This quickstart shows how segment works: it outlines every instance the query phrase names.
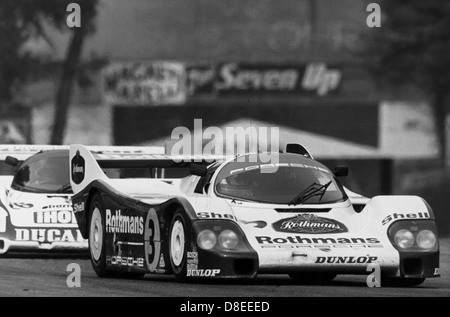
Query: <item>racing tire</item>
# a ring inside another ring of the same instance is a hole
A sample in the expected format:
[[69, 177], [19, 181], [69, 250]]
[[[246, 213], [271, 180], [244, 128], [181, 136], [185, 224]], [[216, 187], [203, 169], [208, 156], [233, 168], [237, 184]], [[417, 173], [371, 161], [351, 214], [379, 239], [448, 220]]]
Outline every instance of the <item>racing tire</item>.
[[88, 241], [91, 263], [94, 270], [97, 275], [102, 278], [110, 276], [108, 271], [106, 267], [106, 254], [105, 241], [106, 235], [105, 222], [104, 211], [102, 202], [101, 198], [99, 194], [95, 194], [91, 202], [89, 210], [89, 219], [88, 223], [89, 235]]
[[106, 264], [106, 233], [105, 214], [102, 201], [100, 194], [95, 194], [90, 204], [89, 219], [89, 240], [88, 238], [91, 263], [96, 274], [101, 278], [110, 278], [133, 279], [140, 279], [144, 277], [145, 273], [133, 273], [114, 271], [108, 270]]
[[297, 283], [303, 285], [328, 285], [337, 275], [338, 274], [330, 273], [319, 274], [304, 272], [292, 272], [294, 273], [289, 273], [289, 277], [295, 281]]
[[188, 235], [189, 231], [187, 227], [187, 222], [183, 213], [178, 209], [174, 214], [171, 221], [169, 232], [169, 237], [168, 250], [171, 268], [173, 273], [178, 281], [185, 281], [187, 274], [187, 249], [189, 236]]

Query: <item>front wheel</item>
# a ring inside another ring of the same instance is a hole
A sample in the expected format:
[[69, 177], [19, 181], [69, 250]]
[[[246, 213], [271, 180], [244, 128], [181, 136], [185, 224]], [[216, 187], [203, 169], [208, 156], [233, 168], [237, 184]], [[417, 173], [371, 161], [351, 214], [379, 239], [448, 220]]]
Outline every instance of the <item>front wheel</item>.
[[169, 254], [171, 267], [176, 279], [180, 280], [184, 280], [187, 274], [187, 232], [186, 221], [183, 215], [180, 211], [176, 211], [172, 219], [170, 227], [169, 242]]

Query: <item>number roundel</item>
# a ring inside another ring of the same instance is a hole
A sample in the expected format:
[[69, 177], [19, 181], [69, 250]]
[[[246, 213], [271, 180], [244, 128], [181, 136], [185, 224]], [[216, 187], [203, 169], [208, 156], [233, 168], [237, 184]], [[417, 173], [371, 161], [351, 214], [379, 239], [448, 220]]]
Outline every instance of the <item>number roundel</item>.
[[161, 243], [160, 227], [156, 211], [155, 209], [151, 208], [147, 214], [145, 226], [144, 231], [144, 238], [145, 256], [146, 262], [148, 269], [152, 272], [156, 270], [158, 265], [161, 253]]

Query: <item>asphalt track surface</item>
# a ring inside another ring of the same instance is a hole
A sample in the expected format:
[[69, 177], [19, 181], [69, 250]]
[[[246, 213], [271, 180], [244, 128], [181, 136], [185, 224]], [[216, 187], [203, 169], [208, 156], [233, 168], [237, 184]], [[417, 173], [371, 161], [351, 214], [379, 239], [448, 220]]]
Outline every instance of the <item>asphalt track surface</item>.
[[[30, 255], [17, 255], [0, 258], [0, 297], [13, 296], [20, 296], [33, 297], [39, 296], [52, 297], [113, 297], [117, 296], [136, 297], [146, 296], [151, 297], [295, 297], [335, 297], [369, 297], [373, 296], [382, 297], [450, 297], [450, 237], [440, 239], [441, 255], [441, 278], [427, 279], [421, 286], [411, 287], [392, 287], [370, 288], [366, 284], [366, 276], [340, 275], [328, 285], [298, 285], [286, 275], [260, 275], [255, 280], [235, 281], [208, 281], [179, 283], [171, 276], [146, 275], [143, 280], [103, 279], [98, 278], [91, 267], [90, 260], [83, 256], [43, 256], [38, 254]], [[67, 278], [70, 273], [66, 269], [70, 263], [79, 263], [81, 270], [81, 288], [68, 288], [67, 283]]]

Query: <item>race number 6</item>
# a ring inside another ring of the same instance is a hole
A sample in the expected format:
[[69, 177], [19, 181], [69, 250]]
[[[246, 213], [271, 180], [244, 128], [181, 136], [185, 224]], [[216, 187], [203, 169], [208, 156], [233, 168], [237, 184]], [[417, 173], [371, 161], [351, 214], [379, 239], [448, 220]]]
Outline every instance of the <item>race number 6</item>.
[[144, 239], [145, 255], [146, 263], [148, 268], [151, 272], [155, 271], [158, 265], [159, 260], [161, 252], [160, 229], [159, 223], [155, 209], [151, 208], [147, 214], [145, 226], [144, 231]]

